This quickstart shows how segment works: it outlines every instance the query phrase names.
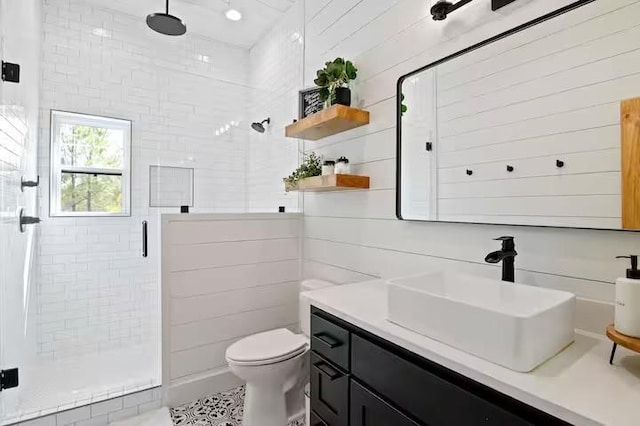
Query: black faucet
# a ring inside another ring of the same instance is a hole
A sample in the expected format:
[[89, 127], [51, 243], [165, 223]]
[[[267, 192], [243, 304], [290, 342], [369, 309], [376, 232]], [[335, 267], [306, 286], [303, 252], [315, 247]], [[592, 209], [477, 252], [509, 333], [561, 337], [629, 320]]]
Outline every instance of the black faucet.
[[515, 257], [518, 254], [515, 249], [514, 237], [508, 236], [503, 236], [494, 240], [502, 242], [502, 249], [488, 254], [485, 258], [486, 263], [496, 264], [502, 261], [502, 281], [513, 282], [515, 281]]

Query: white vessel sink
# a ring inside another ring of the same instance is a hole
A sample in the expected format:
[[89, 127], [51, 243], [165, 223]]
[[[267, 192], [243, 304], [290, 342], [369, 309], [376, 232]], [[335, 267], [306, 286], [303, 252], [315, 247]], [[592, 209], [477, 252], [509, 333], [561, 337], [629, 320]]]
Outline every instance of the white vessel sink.
[[451, 272], [439, 272], [391, 280], [387, 282], [388, 300], [388, 320], [396, 324], [474, 355], [516, 371], [528, 372], [561, 351], [574, 341], [574, 328], [575, 296], [570, 293], [505, 282]]

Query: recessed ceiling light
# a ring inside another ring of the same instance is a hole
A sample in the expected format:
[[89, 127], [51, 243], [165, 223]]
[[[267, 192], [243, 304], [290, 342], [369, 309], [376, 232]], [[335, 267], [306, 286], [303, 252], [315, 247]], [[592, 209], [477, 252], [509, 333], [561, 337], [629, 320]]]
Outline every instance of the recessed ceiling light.
[[242, 19], [242, 13], [235, 9], [228, 9], [225, 14], [226, 18], [233, 21], [238, 21]]

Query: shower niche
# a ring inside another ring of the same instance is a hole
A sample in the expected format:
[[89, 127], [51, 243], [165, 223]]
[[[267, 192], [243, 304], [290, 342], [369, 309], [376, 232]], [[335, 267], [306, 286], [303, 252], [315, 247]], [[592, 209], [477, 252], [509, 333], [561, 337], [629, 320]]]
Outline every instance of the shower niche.
[[627, 100], [640, 95], [640, 75], [636, 72], [640, 57], [640, 33], [633, 23], [640, 19], [640, 8], [627, 8], [608, 14], [601, 2], [582, 0], [407, 74], [399, 79], [397, 89], [397, 217], [402, 220], [433, 221], [604, 229], [639, 229], [640, 221], [634, 216], [640, 201], [640, 182], [632, 167], [640, 160], [636, 155], [638, 140], [635, 124], [640, 116], [640, 102]]
[[149, 207], [179, 207], [183, 206], [194, 207], [194, 169], [181, 167], [159, 166], [152, 165], [149, 169], [149, 181], [150, 185], [149, 192]]

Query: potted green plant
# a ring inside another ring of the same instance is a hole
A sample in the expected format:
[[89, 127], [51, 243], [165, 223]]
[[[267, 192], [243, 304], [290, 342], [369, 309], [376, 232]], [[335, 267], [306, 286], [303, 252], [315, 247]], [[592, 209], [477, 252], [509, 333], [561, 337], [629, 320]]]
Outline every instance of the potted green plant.
[[324, 68], [317, 71], [317, 77], [314, 81], [317, 86], [321, 88], [319, 95], [321, 100], [328, 106], [335, 104], [339, 104], [349, 106], [351, 105], [351, 92], [349, 87], [349, 83], [357, 78], [357, 69], [352, 62], [341, 58], [336, 58], [334, 61], [326, 62]]
[[321, 175], [322, 171], [321, 159], [313, 152], [303, 155], [303, 161], [295, 171], [289, 176], [283, 179], [285, 186], [285, 190], [288, 192], [296, 189], [299, 181], [303, 179]]

